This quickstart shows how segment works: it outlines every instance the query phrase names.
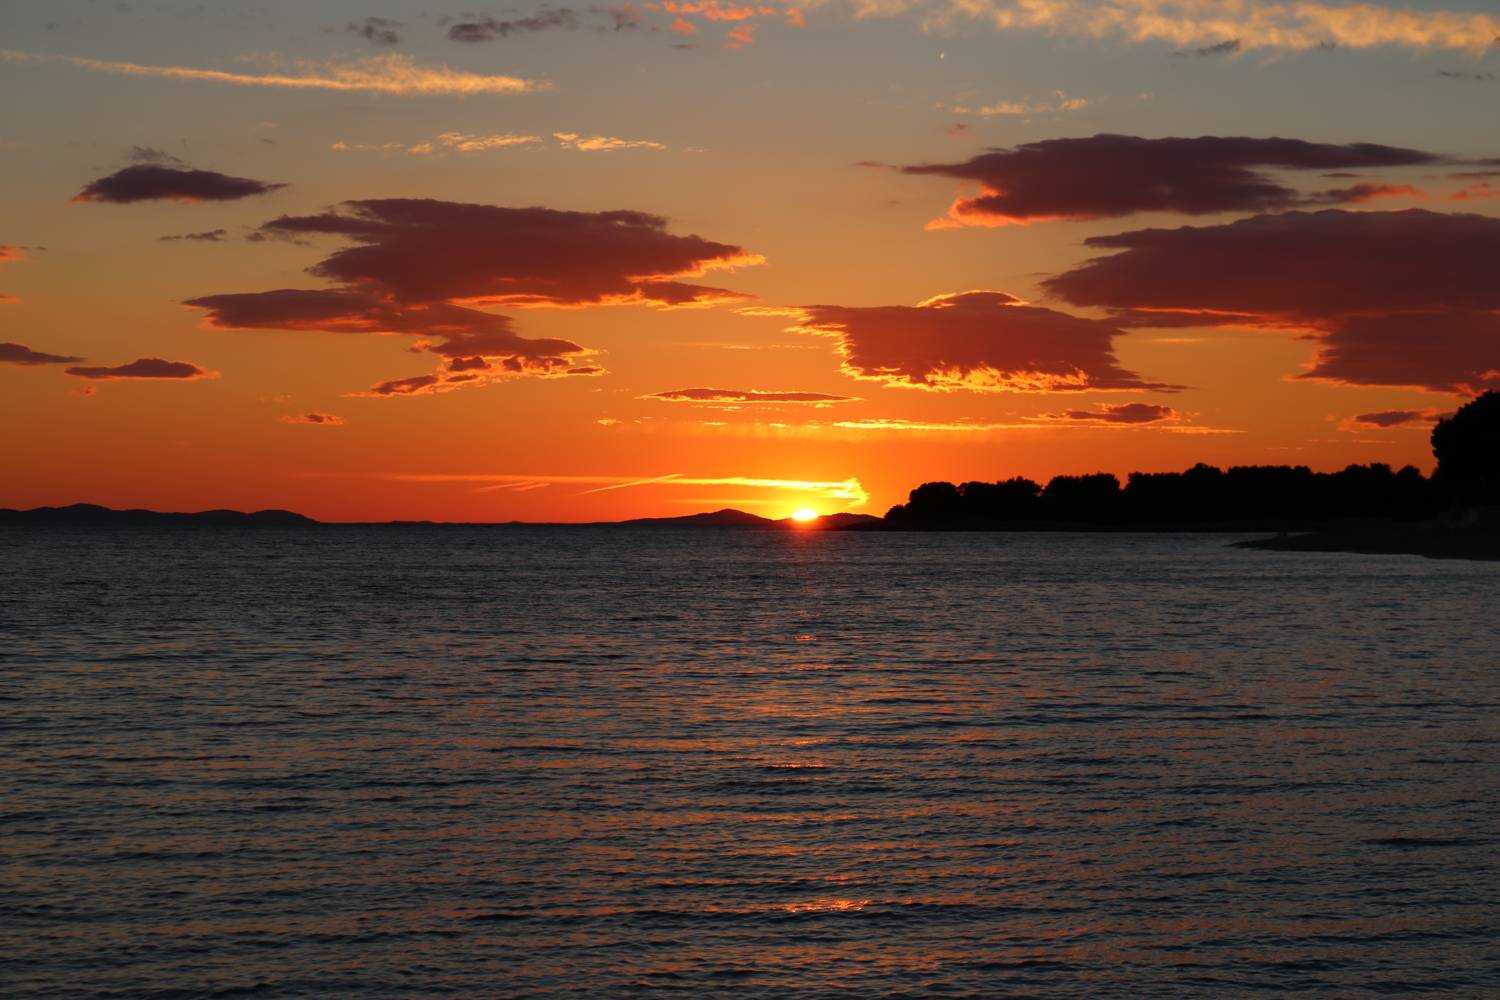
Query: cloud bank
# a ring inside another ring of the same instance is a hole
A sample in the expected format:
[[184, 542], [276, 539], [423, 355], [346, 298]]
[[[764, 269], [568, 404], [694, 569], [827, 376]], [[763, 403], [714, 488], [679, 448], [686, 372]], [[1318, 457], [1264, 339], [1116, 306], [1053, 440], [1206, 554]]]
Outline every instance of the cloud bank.
[[1345, 171], [1351, 169], [1426, 165], [1442, 162], [1442, 157], [1422, 151], [1364, 143], [1337, 145], [1278, 138], [1216, 137], [1149, 139], [1124, 135], [1100, 134], [1093, 137], [1043, 140], [981, 154], [959, 163], [905, 166], [901, 172], [912, 175], [934, 175], [980, 183], [981, 195], [958, 198], [938, 225], [994, 226], [1048, 220], [1088, 220], [1148, 212], [1195, 214], [1272, 210], [1310, 204], [1356, 203], [1394, 194], [1418, 194], [1412, 188], [1370, 183], [1306, 194], [1277, 181], [1269, 171]]
[[937, 391], [960, 389], [1027, 393], [1102, 390], [1173, 390], [1181, 387], [1148, 380], [1120, 366], [1113, 352], [1113, 340], [1123, 332], [1112, 324], [1025, 304], [1005, 292], [971, 291], [934, 297], [914, 306], [854, 307], [823, 305], [803, 306], [795, 331], [835, 337], [844, 358], [843, 371], [856, 378]]
[[1244, 326], [1293, 331], [1317, 341], [1318, 349], [1307, 371], [1297, 377], [1354, 385], [1418, 388], [1469, 396], [1500, 385], [1500, 287], [1493, 262], [1500, 259], [1500, 219], [1468, 214], [1443, 214], [1414, 209], [1398, 212], [1324, 210], [1258, 216], [1225, 225], [1138, 230], [1085, 240], [1088, 247], [1119, 252], [1094, 259], [1043, 283], [1050, 293], [1071, 304], [1107, 309], [1122, 326]]

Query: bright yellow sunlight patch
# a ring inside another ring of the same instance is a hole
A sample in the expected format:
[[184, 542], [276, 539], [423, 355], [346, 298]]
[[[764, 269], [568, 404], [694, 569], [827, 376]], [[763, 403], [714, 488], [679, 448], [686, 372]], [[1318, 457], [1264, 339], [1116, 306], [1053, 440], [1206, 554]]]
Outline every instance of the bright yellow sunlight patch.
[[820, 516], [818, 512], [809, 508], [801, 508], [791, 514], [792, 519], [798, 522], [809, 522], [815, 520]]

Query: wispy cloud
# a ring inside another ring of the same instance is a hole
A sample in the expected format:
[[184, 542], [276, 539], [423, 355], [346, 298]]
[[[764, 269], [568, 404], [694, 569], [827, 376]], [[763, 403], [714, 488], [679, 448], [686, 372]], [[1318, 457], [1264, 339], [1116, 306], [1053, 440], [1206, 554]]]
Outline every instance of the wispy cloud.
[[409, 57], [395, 53], [346, 63], [318, 63], [296, 61], [292, 72], [242, 73], [192, 67], [152, 65], [0, 49], [0, 60], [15, 63], [62, 63], [93, 71], [119, 75], [155, 77], [260, 87], [384, 93], [404, 96], [496, 94], [516, 94], [550, 89], [550, 83], [511, 76], [478, 74], [442, 66], [421, 66]]
[[666, 146], [660, 143], [648, 140], [633, 140], [610, 136], [597, 135], [585, 136], [575, 133], [558, 132], [553, 135], [563, 147], [585, 152], [609, 152], [627, 149], [665, 150]]
[[387, 481], [429, 483], [470, 483], [487, 490], [508, 489], [527, 490], [553, 486], [590, 486], [578, 495], [647, 487], [734, 487], [796, 493], [842, 501], [856, 506], [868, 502], [869, 496], [857, 478], [834, 481], [827, 481], [729, 476], [715, 477], [691, 476], [677, 473], [627, 476], [524, 474], [498, 473], [424, 474], [391, 473], [378, 476]]
[[1440, 49], [1483, 52], [1500, 36], [1500, 19], [1482, 12], [1391, 7], [1372, 3], [1263, 2], [1247, 3], [1242, 0], [935, 0], [852, 0], [857, 14], [870, 17], [917, 9], [931, 27], [943, 27], [963, 19], [987, 22], [999, 30], [1032, 30], [1061, 35], [1140, 42], [1164, 42], [1181, 49], [1227, 50], [1229, 42], [1238, 41], [1241, 49], [1303, 50], [1336, 47], [1365, 48], [1388, 46], [1425, 50]]
[[1046, 98], [1035, 98], [1029, 97], [1018, 100], [1003, 100], [988, 105], [970, 106], [961, 105], [945, 106], [945, 110], [955, 114], [974, 115], [981, 117], [1028, 116], [1040, 114], [1073, 112], [1085, 109], [1093, 103], [1090, 99], [1070, 96], [1059, 90], [1051, 96]]

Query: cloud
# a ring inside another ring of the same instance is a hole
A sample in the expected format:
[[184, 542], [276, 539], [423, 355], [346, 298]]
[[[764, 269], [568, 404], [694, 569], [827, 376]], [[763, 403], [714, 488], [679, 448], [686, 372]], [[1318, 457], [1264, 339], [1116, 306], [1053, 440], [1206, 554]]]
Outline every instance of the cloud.
[[484, 311], [479, 305], [580, 307], [640, 303], [663, 308], [742, 300], [748, 296], [675, 279], [761, 261], [737, 246], [667, 233], [665, 219], [639, 212], [564, 212], [541, 208], [513, 208], [413, 199], [351, 201], [319, 215], [275, 218], [259, 231], [282, 237], [334, 235], [350, 243], [308, 270], [339, 287], [209, 295], [186, 300], [185, 305], [206, 310], [206, 325], [219, 329], [274, 329], [366, 334], [409, 334], [424, 338], [413, 349], [443, 358], [439, 373], [389, 380], [370, 388], [369, 395], [386, 396], [439, 392], [522, 375], [554, 377], [601, 375], [585, 348], [566, 339], [521, 337], [512, 318]]
[[690, 388], [654, 393], [641, 398], [668, 401], [707, 404], [727, 404], [736, 405], [766, 403], [776, 404], [787, 403], [825, 405], [834, 403], [856, 401], [856, 397], [814, 392], [792, 391], [736, 390], [708, 388]]
[[445, 66], [423, 67], [407, 56], [396, 54], [370, 57], [350, 63], [313, 63], [297, 60], [294, 73], [249, 74], [185, 67], [148, 65], [8, 50], [0, 50], [0, 61], [19, 63], [59, 62], [94, 71], [129, 76], [146, 76], [262, 87], [381, 93], [404, 96], [495, 94], [518, 94], [551, 89], [549, 83], [502, 75], [486, 75], [454, 70]]
[[1242, 47], [1240, 39], [1234, 38], [1217, 43], [1203, 46], [1184, 51], [1176, 51], [1171, 54], [1175, 57], [1207, 57], [1221, 55], [1230, 55], [1239, 53]]
[[1211, 48], [1237, 38], [1244, 49], [1303, 50], [1335, 48], [1400, 47], [1421, 50], [1444, 49], [1482, 53], [1500, 36], [1500, 19], [1485, 13], [1424, 8], [1402, 8], [1370, 3], [1321, 3], [1305, 0], [1131, 0], [853, 0], [856, 12], [865, 16], [886, 16], [914, 9], [923, 13], [929, 26], [945, 26], [963, 18], [987, 23], [1001, 31], [1038, 31], [1063, 36], [1170, 44], [1178, 49]]
[[379, 477], [388, 481], [445, 484], [474, 484], [482, 491], [505, 490], [525, 491], [554, 486], [588, 486], [577, 495], [585, 495], [636, 488], [729, 487], [807, 494], [831, 500], [845, 501], [854, 507], [868, 502], [869, 496], [857, 478], [834, 481], [814, 481], [795, 479], [730, 476], [694, 476], [677, 473], [632, 475], [628, 476], [489, 473], [428, 474], [388, 473]]
[[291, 424], [329, 426], [339, 426], [344, 424], [344, 419], [336, 415], [313, 412], [302, 414], [280, 416], [279, 421]]
[[401, 22], [384, 17], [370, 16], [361, 21], [348, 23], [346, 31], [361, 36], [373, 44], [386, 45], [394, 45], [400, 42], [398, 30], [403, 26]]
[[24, 345], [12, 342], [0, 342], [0, 363], [5, 363], [26, 366], [35, 366], [53, 364], [69, 364], [84, 361], [81, 357], [56, 355], [35, 351]]
[[320, 215], [276, 218], [260, 228], [269, 235], [340, 235], [356, 244], [334, 252], [309, 272], [347, 285], [380, 287], [396, 301], [422, 303], [454, 299], [513, 306], [579, 306], [638, 302], [662, 306], [700, 305], [747, 299], [744, 294], [680, 282], [678, 278], [760, 263], [762, 259], [737, 246], [668, 233], [664, 218], [636, 211], [571, 212], [540, 208], [511, 208], [423, 199], [379, 199], [347, 202]]
[[170, 200], [184, 203], [237, 200], [281, 189], [287, 185], [230, 176], [216, 172], [144, 163], [130, 166], [88, 184], [73, 198], [72, 202], [104, 202], [122, 204], [153, 200]]
[[1129, 425], [1134, 426], [1177, 420], [1182, 415], [1170, 406], [1140, 403], [1103, 404], [1092, 410], [1070, 410], [1058, 413], [1044, 415], [1043, 419], [1063, 422]]
[[1385, 429], [1416, 424], [1427, 424], [1434, 423], [1448, 414], [1432, 408], [1422, 410], [1398, 410], [1384, 411], [1362, 414], [1348, 418], [1340, 424], [1340, 429], [1351, 431], [1370, 429]]
[[575, 133], [558, 132], [553, 135], [563, 147], [585, 152], [610, 152], [623, 149], [641, 149], [662, 150], [667, 149], [663, 144], [647, 140], [629, 140], [616, 137], [597, 135], [585, 137]]
[[[512, 318], [445, 302], [394, 304], [384, 297], [359, 288], [344, 289], [283, 289], [264, 292], [212, 295], [186, 300], [185, 305], [206, 310], [206, 324], [215, 329], [272, 329], [364, 334], [413, 334], [428, 338], [418, 342], [417, 349], [449, 360], [448, 371], [482, 370], [500, 375], [566, 375], [587, 352], [579, 344], [557, 338], [526, 339], [515, 332]], [[397, 379], [373, 390], [379, 395], [407, 394], [437, 385], [437, 378], [415, 385], [413, 379]], [[454, 359], [464, 362], [455, 367]]]
[[144, 357], [131, 362], [116, 366], [81, 366], [64, 369], [66, 374], [92, 380], [192, 380], [218, 377], [218, 373], [208, 371], [188, 362], [172, 361], [151, 357]]
[[202, 232], [176, 235], [167, 235], [159, 237], [159, 241], [167, 242], [174, 241], [222, 242], [227, 234], [226, 229], [216, 229]]
[[1439, 71], [1436, 75], [1440, 78], [1460, 80], [1475, 82], [1492, 82], [1496, 80], [1496, 75], [1491, 72], [1445, 71]]
[[580, 22], [577, 13], [567, 7], [557, 10], [541, 12], [535, 15], [516, 19], [502, 20], [489, 17], [453, 24], [448, 30], [448, 38], [453, 41], [472, 43], [486, 42], [513, 35], [553, 30], [575, 30]]
[[1319, 204], [1367, 200], [1392, 189], [1371, 184], [1307, 195], [1275, 181], [1269, 170], [1324, 170], [1421, 165], [1441, 162], [1441, 156], [1420, 151], [1364, 143], [1336, 145], [1277, 138], [1215, 137], [1147, 139], [1133, 136], [1102, 134], [1084, 138], [1051, 139], [985, 152], [961, 163], [903, 166], [903, 174], [941, 176], [980, 183], [980, 196], [958, 198], [935, 226], [966, 225], [996, 226], [1034, 221], [1098, 219], [1151, 211], [1192, 214], [1279, 209], [1312, 202]]
[[1089, 247], [1120, 252], [1092, 260], [1043, 283], [1050, 293], [1073, 305], [1103, 308], [1126, 326], [1234, 326], [1282, 330], [1315, 340], [1319, 347], [1308, 371], [1297, 377], [1357, 385], [1408, 387], [1467, 395], [1500, 385], [1500, 284], [1494, 280], [1494, 261], [1500, 258], [1500, 219], [1470, 214], [1443, 214], [1414, 209], [1396, 212], [1326, 210], [1265, 215], [1216, 226], [1139, 230], [1085, 240]]
[[[22, 247], [0, 243], [0, 263], [16, 262], [25, 259], [26, 253]], [[16, 296], [0, 293], [0, 304], [11, 304], [21, 301]]]
[[1087, 98], [1071, 97], [1059, 90], [1053, 96], [1045, 99], [1026, 98], [1021, 100], [997, 102], [993, 104], [974, 107], [951, 105], [945, 109], [953, 114], [968, 114], [983, 117], [1010, 116], [1027, 116], [1039, 114], [1071, 112], [1082, 110], [1094, 103]]
[[1477, 182], [1451, 195], [1450, 199], [1461, 201], [1500, 198], [1500, 186], [1489, 182]]
[[125, 158], [132, 163], [150, 164], [185, 167], [186, 163], [174, 155], [153, 147], [146, 147], [135, 145], [127, 150]]
[[1101, 390], [1172, 390], [1180, 387], [1149, 381], [1119, 365], [1111, 344], [1123, 332], [1111, 324], [1025, 304], [1004, 292], [972, 291], [935, 297], [915, 306], [854, 307], [818, 305], [804, 307], [794, 331], [834, 336], [844, 357], [843, 372], [857, 378], [938, 391], [961, 389], [982, 391], [1045, 392]]

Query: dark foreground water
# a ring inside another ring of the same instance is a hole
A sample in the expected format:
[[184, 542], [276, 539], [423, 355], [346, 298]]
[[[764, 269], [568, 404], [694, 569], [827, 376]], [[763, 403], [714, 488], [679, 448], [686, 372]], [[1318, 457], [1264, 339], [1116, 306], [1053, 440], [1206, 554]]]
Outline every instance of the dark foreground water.
[[1500, 996], [1500, 566], [1413, 558], [1228, 551], [1225, 536], [806, 534], [719, 530], [332, 528], [311, 531], [0, 531], [0, 995], [19, 997], [951, 997]]

